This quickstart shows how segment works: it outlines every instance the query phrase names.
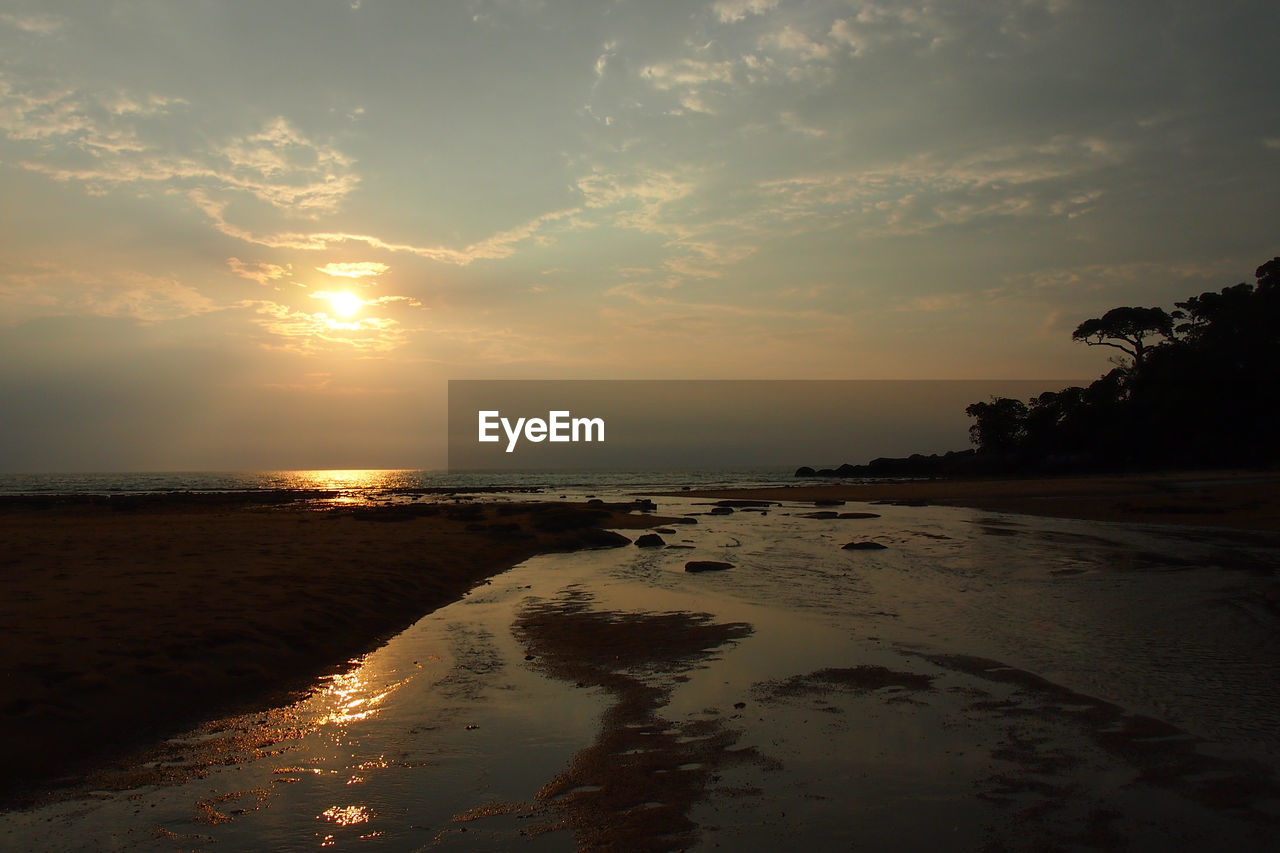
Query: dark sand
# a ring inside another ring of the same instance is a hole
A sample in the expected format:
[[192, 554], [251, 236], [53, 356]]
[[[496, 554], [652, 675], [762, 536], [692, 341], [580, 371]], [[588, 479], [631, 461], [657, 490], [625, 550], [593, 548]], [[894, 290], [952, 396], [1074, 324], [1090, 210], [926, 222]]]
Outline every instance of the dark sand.
[[1231, 471], [1119, 476], [1096, 476], [1037, 478], [924, 480], [877, 483], [817, 484], [800, 479], [794, 486], [767, 488], [682, 491], [665, 494], [739, 500], [904, 502], [977, 508], [992, 511], [1106, 521], [1199, 525], [1280, 532], [1280, 473]]
[[670, 520], [631, 512], [626, 504], [588, 507], [564, 504], [413, 505], [355, 510], [322, 510], [182, 496], [131, 500], [12, 500], [0, 504], [0, 627], [5, 638], [0, 653], [0, 807], [29, 802], [59, 785], [73, 784], [93, 769], [213, 716], [263, 707], [296, 696], [434, 609], [459, 598], [474, 586], [534, 554], [619, 544], [620, 538], [601, 528], [647, 528]]

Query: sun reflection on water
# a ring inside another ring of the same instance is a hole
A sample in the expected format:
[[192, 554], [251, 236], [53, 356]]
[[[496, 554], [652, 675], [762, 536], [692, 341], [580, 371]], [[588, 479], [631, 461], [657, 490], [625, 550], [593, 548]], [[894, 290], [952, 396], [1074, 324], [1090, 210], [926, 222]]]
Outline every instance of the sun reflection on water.
[[417, 482], [416, 471], [400, 469], [316, 469], [306, 470], [272, 472], [281, 488], [311, 491], [331, 491], [339, 494], [332, 502], [343, 504], [368, 504], [371, 497], [381, 492], [413, 488]]
[[332, 806], [322, 812], [321, 817], [340, 826], [348, 826], [366, 823], [374, 816], [368, 807], [361, 805], [349, 805], [347, 806]]
[[349, 723], [364, 720], [377, 713], [381, 704], [406, 681], [402, 681], [378, 688], [378, 692], [373, 692], [371, 685], [362, 675], [363, 666], [359, 666], [350, 672], [334, 675], [319, 696], [321, 703], [329, 708], [319, 719], [320, 725]]

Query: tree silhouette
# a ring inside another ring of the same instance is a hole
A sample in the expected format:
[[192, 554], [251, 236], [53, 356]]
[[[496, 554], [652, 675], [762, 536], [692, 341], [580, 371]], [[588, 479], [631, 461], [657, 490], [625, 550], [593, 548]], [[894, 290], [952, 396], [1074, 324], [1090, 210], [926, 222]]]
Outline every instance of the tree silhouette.
[[1072, 340], [1083, 341], [1090, 346], [1107, 346], [1119, 349], [1129, 355], [1133, 360], [1135, 368], [1141, 368], [1148, 348], [1147, 339], [1154, 335], [1159, 335], [1167, 339], [1173, 336], [1173, 317], [1160, 308], [1120, 307], [1109, 310], [1102, 317], [1087, 320], [1080, 324], [1073, 333]]
[[1170, 314], [1161, 308], [1121, 307], [1079, 324], [1072, 339], [1122, 350], [1133, 362], [1112, 370], [1086, 387], [1043, 393], [1026, 403], [1001, 397], [968, 406], [965, 412], [975, 420], [969, 431], [980, 460], [975, 470], [1108, 470], [1172, 466], [1273, 465], [1280, 461], [1280, 312], [1280, 258], [1274, 258], [1256, 269], [1256, 285], [1243, 283], [1189, 297]]
[[965, 412], [976, 420], [969, 430], [971, 440], [983, 452], [1010, 452], [1018, 447], [1024, 435], [1024, 428], [1028, 410], [1026, 405], [1017, 399], [992, 397], [990, 402], [977, 402], [966, 407]]

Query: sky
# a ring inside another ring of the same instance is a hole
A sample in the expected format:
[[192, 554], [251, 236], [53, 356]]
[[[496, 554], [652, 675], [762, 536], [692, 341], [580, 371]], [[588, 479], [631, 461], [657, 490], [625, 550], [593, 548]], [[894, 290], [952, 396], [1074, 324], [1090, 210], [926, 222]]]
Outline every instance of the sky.
[[1074, 326], [1117, 305], [1162, 305], [1238, 282], [1280, 251], [1280, 116], [1272, 36], [1280, 26], [1275, 2], [1112, 2], [1101, 0], [542, 2], [536, 0], [229, 2], [0, 2], [0, 471], [185, 470], [442, 466], [448, 379], [1089, 379], [1109, 369], [1108, 350], [1071, 342]]

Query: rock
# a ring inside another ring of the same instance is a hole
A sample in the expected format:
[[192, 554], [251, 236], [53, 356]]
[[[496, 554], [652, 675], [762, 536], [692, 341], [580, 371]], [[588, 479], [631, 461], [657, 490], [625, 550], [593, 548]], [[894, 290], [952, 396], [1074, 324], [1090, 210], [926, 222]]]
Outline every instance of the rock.
[[794, 476], [799, 478], [808, 477], [814, 477], [816, 473], [814, 468], [807, 466], [802, 466], [796, 470]]
[[665, 546], [667, 550], [677, 549], [686, 550], [694, 550], [696, 546], [685, 544], [672, 544]]
[[840, 506], [845, 504], [844, 500], [828, 498], [824, 499], [818, 499], [814, 501], [814, 505], [819, 507], [826, 506]]
[[834, 511], [816, 511], [818, 512], [804, 513], [799, 515], [799, 517], [815, 519], [835, 519], [839, 517], [838, 513]]
[[882, 550], [888, 548], [885, 545], [871, 541], [854, 541], [841, 546], [843, 550]]
[[689, 517], [683, 517], [671, 522], [675, 524], [695, 525], [698, 523], [697, 519]]
[[724, 515], [731, 514], [735, 511], [732, 507], [722, 506], [716, 506], [710, 510], [709, 514], [714, 515]]
[[638, 510], [644, 512], [652, 512], [657, 510], [657, 504], [650, 499], [644, 498], [634, 500], [633, 506]]
[[597, 498], [593, 498], [587, 501], [589, 506], [603, 506], [604, 502], [602, 499]]
[[714, 571], [721, 571], [733, 568], [733, 564], [717, 561], [688, 561], [685, 566], [685, 572], [694, 573]]
[[845, 512], [838, 515], [838, 519], [862, 519], [877, 518], [881, 517], [880, 514], [867, 512]]
[[676, 533], [675, 529], [664, 527], [654, 529], [656, 533], [670, 535]]
[[721, 507], [744, 508], [751, 507], [768, 507], [776, 505], [777, 502], [757, 500], [731, 499], [716, 501], [714, 506]]
[[631, 540], [615, 531], [604, 530], [596, 528], [589, 528], [574, 532], [562, 537], [560, 541], [560, 547], [568, 551], [579, 550], [587, 550], [622, 547], [631, 544]]
[[647, 533], [642, 535], [635, 541], [635, 545], [642, 548], [661, 547], [667, 543], [656, 533]]

